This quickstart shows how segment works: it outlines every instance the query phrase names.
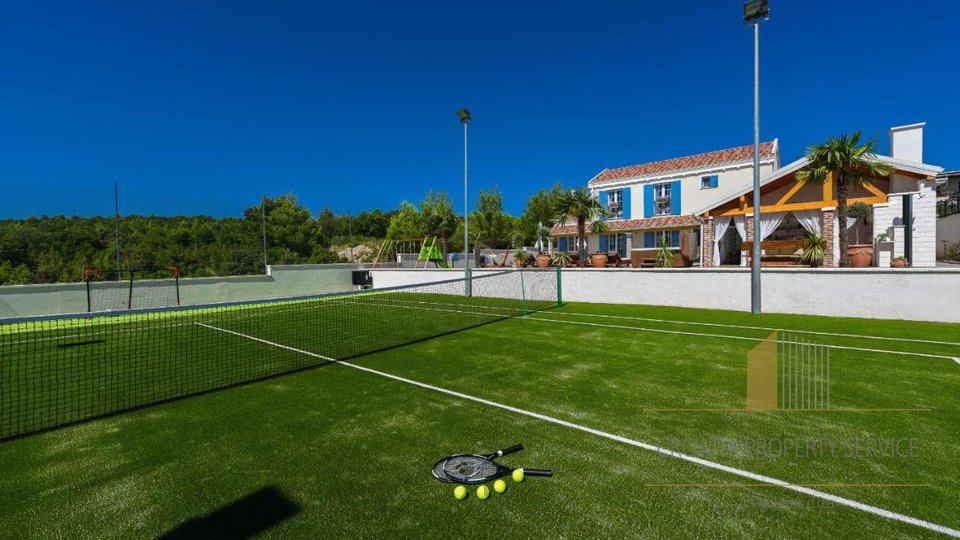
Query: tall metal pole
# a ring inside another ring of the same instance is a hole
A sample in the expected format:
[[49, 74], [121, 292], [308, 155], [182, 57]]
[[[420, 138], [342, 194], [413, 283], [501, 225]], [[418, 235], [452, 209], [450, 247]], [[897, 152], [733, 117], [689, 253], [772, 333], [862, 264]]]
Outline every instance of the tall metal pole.
[[116, 255], [116, 265], [117, 279], [118, 281], [122, 279], [121, 268], [121, 258], [120, 251], [121, 253], [120, 241], [120, 227], [119, 220], [120, 218], [119, 207], [118, 184], [116, 181], [114, 188], [115, 200], [115, 233]]
[[262, 237], [263, 255], [265, 268], [264, 269], [265, 274], [269, 274], [268, 270], [269, 268], [268, 264], [267, 247], [266, 227], [265, 210], [265, 203], [266, 197], [262, 195], [261, 202], [261, 217]]
[[465, 270], [464, 276], [465, 278], [465, 296], [472, 296], [470, 260], [469, 241], [469, 224], [468, 185], [468, 124], [469, 120], [463, 120], [464, 146], [464, 248]]
[[760, 234], [760, 135], [759, 112], [759, 26], [760, 20], [756, 19], [754, 24], [754, 140], [753, 187], [753, 233], [751, 283], [751, 305], [752, 313], [761, 314], [761, 257]]

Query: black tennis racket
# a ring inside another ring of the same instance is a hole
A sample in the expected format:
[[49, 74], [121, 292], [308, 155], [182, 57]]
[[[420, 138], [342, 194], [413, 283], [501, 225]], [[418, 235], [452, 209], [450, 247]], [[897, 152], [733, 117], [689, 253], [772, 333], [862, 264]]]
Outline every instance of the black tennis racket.
[[[490, 454], [460, 454], [448, 456], [435, 463], [432, 471], [435, 478], [441, 482], [463, 484], [481, 484], [497, 478], [510, 475], [516, 469], [504, 466], [494, 461], [496, 458], [523, 450], [522, 443]], [[553, 475], [552, 471], [523, 468], [525, 476], [536, 476], [549, 477]]]

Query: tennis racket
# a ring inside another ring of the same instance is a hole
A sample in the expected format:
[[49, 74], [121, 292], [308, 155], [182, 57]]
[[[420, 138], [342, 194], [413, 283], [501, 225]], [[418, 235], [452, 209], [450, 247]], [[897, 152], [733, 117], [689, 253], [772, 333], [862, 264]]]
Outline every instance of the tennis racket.
[[[464, 484], [481, 484], [497, 478], [510, 475], [515, 469], [500, 464], [494, 461], [496, 458], [523, 450], [523, 446], [519, 444], [490, 454], [460, 454], [448, 456], [435, 463], [432, 471], [435, 478], [442, 482]], [[523, 468], [525, 476], [534, 476], [549, 477], [553, 475], [552, 471]]]

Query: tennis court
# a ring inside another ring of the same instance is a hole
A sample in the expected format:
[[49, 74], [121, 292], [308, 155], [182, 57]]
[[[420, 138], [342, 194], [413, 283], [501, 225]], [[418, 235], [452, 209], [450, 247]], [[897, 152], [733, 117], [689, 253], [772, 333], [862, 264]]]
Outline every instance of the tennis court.
[[[845, 535], [928, 537], [957, 535], [960, 449], [960, 377], [958, 325], [739, 313], [662, 307], [562, 303], [554, 271], [491, 274], [466, 283], [462, 279], [395, 289], [69, 319], [30, 319], [0, 326], [0, 509], [0, 528], [17, 536], [150, 537], [181, 534], [220, 524], [245, 532], [278, 536], [579, 537], [615, 536], [800, 536]], [[830, 347], [830, 409], [745, 410], [748, 353], [776, 330]], [[553, 469], [554, 478], [532, 478], [487, 501], [454, 501], [451, 486], [434, 481], [429, 468], [440, 456], [460, 452], [488, 452], [522, 441], [527, 450], [501, 460], [511, 466]]]

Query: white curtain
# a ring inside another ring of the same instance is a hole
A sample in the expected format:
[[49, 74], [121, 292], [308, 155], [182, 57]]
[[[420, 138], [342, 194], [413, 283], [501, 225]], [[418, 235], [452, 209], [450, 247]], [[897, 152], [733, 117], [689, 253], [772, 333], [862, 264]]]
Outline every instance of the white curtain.
[[717, 267], [720, 266], [721, 260], [721, 256], [719, 246], [721, 238], [725, 235], [730, 225], [730, 219], [717, 219], [714, 224], [714, 239], [713, 262], [713, 266]]
[[852, 228], [858, 221], [858, 219], [856, 218], [847, 217], [847, 224], [846, 222], [847, 229]]
[[779, 227], [786, 215], [786, 212], [777, 212], [775, 213], [761, 214], [760, 219], [760, 241], [764, 240], [768, 237]]
[[747, 237], [746, 225], [747, 223], [747, 215], [739, 215], [734, 217], [734, 223], [741, 240], [746, 241]]
[[793, 213], [795, 217], [805, 230], [812, 234], [822, 235], [822, 224], [821, 219], [822, 215], [822, 211], [818, 210], [805, 210], [801, 211], [794, 211]]

